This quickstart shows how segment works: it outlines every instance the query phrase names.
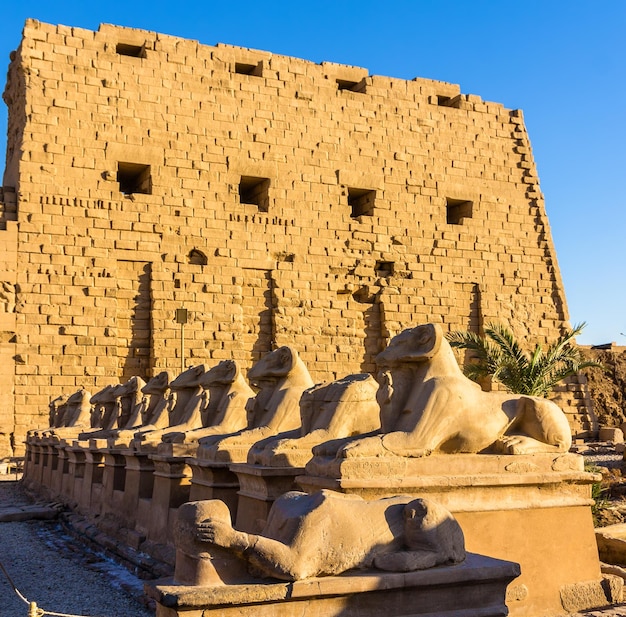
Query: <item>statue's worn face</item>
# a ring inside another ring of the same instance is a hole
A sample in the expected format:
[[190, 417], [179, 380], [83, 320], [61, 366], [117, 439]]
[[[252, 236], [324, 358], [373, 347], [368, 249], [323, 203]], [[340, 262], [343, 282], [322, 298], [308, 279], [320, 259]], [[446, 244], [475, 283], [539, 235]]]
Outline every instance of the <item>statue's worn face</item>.
[[237, 376], [237, 364], [232, 360], [224, 360], [206, 372], [202, 378], [201, 385], [205, 388], [218, 385], [231, 385]]
[[248, 378], [252, 385], [259, 387], [263, 387], [264, 383], [270, 383], [278, 378], [286, 376], [292, 369], [296, 360], [296, 354], [294, 350], [287, 346], [283, 346], [278, 349], [268, 353], [251, 368], [248, 373]]
[[147, 394], [161, 394], [168, 388], [171, 377], [167, 371], [163, 371], [154, 377], [141, 389], [142, 393]]
[[438, 542], [437, 525], [430, 520], [428, 506], [422, 499], [417, 499], [407, 504], [404, 511], [405, 527], [405, 543], [411, 550], [438, 551]]
[[437, 352], [440, 346], [441, 332], [439, 327], [434, 324], [424, 324], [414, 328], [408, 329], [395, 336], [390, 342], [387, 348], [376, 357], [377, 364], [381, 367], [387, 366], [391, 367], [400, 365], [404, 363], [424, 362], [432, 358]]
[[141, 424], [144, 425], [148, 424], [150, 419], [151, 413], [150, 414], [151, 411], [147, 404], [142, 408], [141, 413]]
[[416, 348], [420, 349], [424, 348], [429, 349], [433, 346], [436, 336], [434, 328], [430, 323], [425, 325], [419, 326], [414, 330], [414, 343]]

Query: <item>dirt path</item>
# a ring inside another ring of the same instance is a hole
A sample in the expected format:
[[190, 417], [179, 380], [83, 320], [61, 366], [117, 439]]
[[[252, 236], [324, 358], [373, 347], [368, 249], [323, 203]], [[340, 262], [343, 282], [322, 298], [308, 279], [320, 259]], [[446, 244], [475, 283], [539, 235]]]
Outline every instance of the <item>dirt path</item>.
[[[92, 617], [152, 617], [155, 613], [140, 602], [143, 584], [126, 570], [105, 557], [85, 550], [66, 534], [59, 523], [54, 520], [40, 520], [0, 522], [0, 560], [17, 588], [23, 596], [45, 611]], [[27, 617], [30, 608], [13, 590], [5, 575], [0, 570], [0, 616], [5, 617]], [[16, 482], [2, 481], [0, 485], [0, 512], [9, 506], [27, 507], [30, 503]]]

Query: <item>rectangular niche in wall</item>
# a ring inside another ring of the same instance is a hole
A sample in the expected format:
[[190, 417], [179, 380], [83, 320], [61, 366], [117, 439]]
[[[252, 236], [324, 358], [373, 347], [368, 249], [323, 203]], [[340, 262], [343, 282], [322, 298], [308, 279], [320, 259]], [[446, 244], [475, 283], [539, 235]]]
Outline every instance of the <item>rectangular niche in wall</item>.
[[353, 92], [362, 93], [366, 93], [366, 85], [365, 80], [353, 81], [337, 79], [336, 81], [338, 90], [348, 90]]
[[375, 274], [380, 277], [390, 277], [394, 275], [395, 267], [394, 262], [388, 261], [377, 261], [375, 265]]
[[262, 76], [263, 63], [261, 62], [255, 64], [236, 62], [235, 65], [235, 73], [243, 75], [250, 75], [258, 77]]
[[136, 193], [143, 194], [151, 194], [152, 189], [150, 165], [139, 164], [127, 162], [118, 162], [118, 167], [117, 178], [120, 187], [120, 191], [125, 194], [132, 194]]
[[116, 292], [117, 306], [116, 322], [118, 366], [120, 381], [125, 381], [136, 375], [145, 379], [150, 376], [152, 365], [152, 337], [151, 314], [152, 310], [151, 289], [151, 264], [147, 262], [119, 260], [117, 270], [117, 288]]
[[146, 57], [145, 45], [135, 45], [119, 42], [116, 46], [116, 54], [132, 57], [142, 58]]
[[446, 220], [448, 224], [457, 225], [462, 225], [465, 219], [472, 218], [473, 202], [471, 201], [446, 198]]
[[441, 95], [437, 95], [434, 99], [434, 101], [437, 105], [441, 107], [460, 108], [460, 103], [462, 99], [462, 95], [457, 95], [453, 97], [445, 96]]
[[373, 216], [374, 211], [376, 192], [375, 190], [355, 188], [349, 188], [347, 189], [348, 193], [348, 203], [351, 209], [351, 217], [355, 218], [361, 216]]
[[242, 176], [239, 185], [239, 193], [240, 203], [250, 205], [256, 205], [261, 212], [269, 212], [269, 194], [270, 180], [266, 178], [247, 176]]

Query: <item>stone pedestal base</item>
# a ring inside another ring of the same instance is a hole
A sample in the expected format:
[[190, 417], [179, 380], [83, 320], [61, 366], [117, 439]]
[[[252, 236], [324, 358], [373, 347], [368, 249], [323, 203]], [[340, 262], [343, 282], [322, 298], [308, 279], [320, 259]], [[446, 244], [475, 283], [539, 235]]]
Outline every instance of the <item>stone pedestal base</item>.
[[187, 460], [192, 473], [190, 496], [190, 501], [195, 501], [213, 499], [221, 499], [228, 507], [233, 521], [237, 521], [239, 481], [236, 474], [229, 469], [230, 464], [189, 458]]
[[97, 448], [91, 448], [84, 442], [74, 442], [74, 448], [83, 448], [84, 454], [84, 475], [82, 483], [81, 492], [78, 502], [78, 508], [82, 513], [91, 517], [99, 515], [102, 495], [102, 486], [104, 467], [104, 460], [105, 452]]
[[58, 453], [55, 446], [48, 437], [41, 444], [42, 459], [41, 457], [42, 465], [41, 485], [48, 496], [53, 498], [55, 495], [52, 490], [52, 480], [58, 468]]
[[121, 452], [125, 460], [125, 485], [120, 512], [127, 528], [134, 529], [139, 516], [140, 503], [149, 505], [152, 498], [154, 483], [154, 463], [149, 457], [147, 453], [128, 449]]
[[238, 585], [223, 585], [210, 587], [146, 585], [146, 592], [157, 601], [156, 617], [192, 617], [214, 613], [224, 617], [292, 617], [304, 615], [322, 615], [326, 617], [450, 617], [500, 617], [508, 614], [505, 602], [505, 588], [520, 572], [517, 564], [470, 554], [463, 564], [407, 573], [390, 573], [375, 571], [351, 572], [342, 575], [304, 580], [292, 583], [251, 580]]
[[28, 485], [35, 472], [34, 440], [34, 437], [28, 436], [24, 444], [25, 449], [22, 482], [26, 485]]
[[120, 450], [109, 449], [105, 452], [104, 459], [104, 466], [102, 484], [103, 485], [102, 492], [101, 515], [111, 515], [122, 520], [122, 505], [124, 497], [126, 480], [126, 460], [123, 454]]
[[61, 440], [57, 448], [59, 452], [59, 465], [62, 469], [62, 474], [60, 480], [60, 484], [59, 491], [61, 499], [64, 503], [72, 503], [74, 479], [73, 475], [75, 471], [75, 467], [73, 464], [73, 460], [68, 450], [69, 444]]
[[28, 487], [34, 490], [39, 490], [42, 488], [44, 461], [44, 447], [40, 440], [36, 440], [31, 446], [32, 457], [31, 455], [32, 465], [29, 465], [29, 472], [25, 479], [25, 482]]
[[151, 458], [155, 467], [153, 492], [148, 515], [149, 519], [145, 521], [138, 521], [138, 527], [147, 526], [147, 537], [151, 542], [161, 544], [173, 544], [172, 532], [174, 524], [174, 520], [178, 507], [189, 500], [191, 471], [184, 458], [173, 457], [151, 454]]
[[53, 498], [64, 501], [65, 497], [63, 493], [63, 480], [69, 472], [69, 464], [67, 455], [62, 445], [57, 438], [53, 440], [49, 447], [51, 454], [51, 472], [48, 487]]
[[85, 453], [83, 449], [72, 446], [66, 445], [65, 449], [67, 453], [69, 462], [68, 483], [67, 494], [68, 502], [73, 506], [78, 503], [82, 490], [85, 471]]
[[240, 487], [235, 527], [239, 530], [251, 533], [259, 533], [263, 527], [272, 505], [276, 499], [285, 493], [292, 490], [301, 490], [294, 480], [304, 472], [304, 468], [282, 467], [268, 467], [243, 463], [230, 464], [230, 470], [237, 475]]
[[362, 495], [366, 500], [401, 494], [428, 497], [450, 510], [461, 524], [468, 550], [498, 558], [505, 558], [521, 563], [522, 574], [509, 591], [511, 614], [532, 616], [564, 613], [562, 598], [575, 585], [588, 586], [591, 581], [601, 585], [600, 568], [591, 515], [591, 485], [596, 476], [585, 472], [582, 457], [571, 454], [539, 454], [523, 456], [472, 455], [440, 455], [414, 459], [397, 457], [330, 459], [314, 458], [307, 466], [306, 475], [298, 477], [298, 482], [308, 493], [323, 488]]

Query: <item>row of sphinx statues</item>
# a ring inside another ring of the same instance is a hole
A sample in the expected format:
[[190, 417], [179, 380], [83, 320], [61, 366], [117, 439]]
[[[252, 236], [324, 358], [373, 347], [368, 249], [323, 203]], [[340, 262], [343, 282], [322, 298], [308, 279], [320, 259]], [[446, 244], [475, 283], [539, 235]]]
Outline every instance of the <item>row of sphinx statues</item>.
[[329, 383], [315, 384], [295, 348], [287, 345], [268, 353], [249, 369], [246, 381], [236, 361], [224, 360], [215, 366], [195, 365], [174, 378], [165, 370], [146, 382], [137, 376], [122, 384], [108, 386], [93, 395], [82, 389], [67, 397], [62, 396], [50, 402], [50, 427], [30, 432], [29, 439], [44, 437], [65, 440], [106, 439], [110, 445], [176, 453], [227, 462], [246, 461], [252, 464], [276, 466], [303, 466], [311, 456], [355, 457], [386, 456], [420, 457], [433, 453], [487, 453], [528, 454], [538, 452], [565, 452], [571, 445], [571, 432], [566, 416], [556, 404], [543, 398], [500, 392], [485, 392], [463, 374], [439, 324], [425, 324], [400, 332], [376, 358], [378, 369], [376, 380], [369, 374], [351, 375]]
[[[560, 407], [546, 399], [503, 392], [486, 392], [464, 375], [443, 332], [438, 324], [425, 324], [400, 332], [377, 357], [378, 374], [354, 374], [328, 383], [315, 384], [296, 349], [287, 345], [268, 353], [249, 369], [246, 380], [236, 361], [225, 360], [212, 367], [202, 364], [188, 368], [176, 377], [164, 370], [147, 382], [136, 376], [122, 384], [108, 386], [92, 395], [83, 389], [51, 401], [49, 427], [29, 432], [27, 443], [64, 443], [136, 453], [149, 458], [163, 456], [215, 466], [244, 463], [265, 468], [304, 468], [315, 476], [315, 460], [362, 459], [389, 457], [423, 457], [431, 454], [488, 453], [522, 454], [567, 452], [571, 444], [570, 426]], [[370, 502], [324, 489], [312, 494], [289, 491], [275, 500], [258, 534], [233, 528], [228, 507], [219, 499], [182, 502], [173, 529], [177, 539], [176, 577], [187, 584], [198, 582], [198, 557], [224, 550], [237, 559], [220, 558], [215, 563], [247, 563], [249, 568], [275, 578], [292, 580], [339, 572], [356, 567], [373, 567], [384, 570], [409, 571], [443, 563], [457, 563], [464, 558], [463, 534], [456, 520], [441, 506], [416, 496], [398, 496]], [[363, 524], [351, 523], [360, 511]]]

